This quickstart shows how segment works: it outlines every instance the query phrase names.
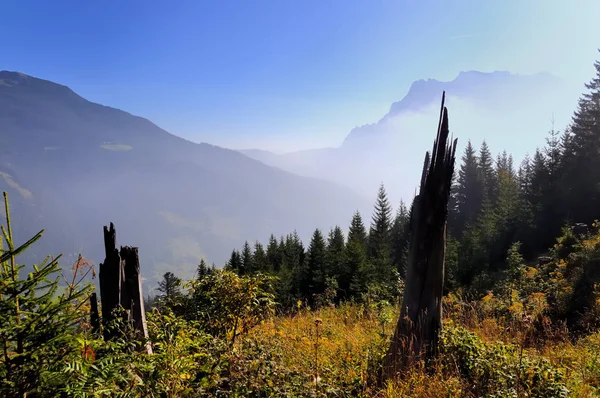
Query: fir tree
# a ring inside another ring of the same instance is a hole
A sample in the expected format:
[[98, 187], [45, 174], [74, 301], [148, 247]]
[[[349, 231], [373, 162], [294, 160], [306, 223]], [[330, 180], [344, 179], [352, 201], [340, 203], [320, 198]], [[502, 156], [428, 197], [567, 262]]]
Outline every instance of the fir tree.
[[583, 94], [580, 99], [570, 127], [570, 133], [564, 141], [565, 147], [565, 152], [563, 168], [562, 189], [565, 194], [565, 202], [568, 212], [568, 217], [575, 222], [590, 222], [599, 217], [600, 199], [600, 60], [594, 63], [596, 75], [586, 86], [588, 92]]
[[201, 259], [200, 263], [197, 268], [196, 275], [197, 280], [200, 280], [207, 276], [212, 270], [212, 268], [208, 266], [208, 265], [204, 259]]
[[402, 200], [398, 209], [391, 229], [392, 239], [392, 251], [393, 265], [403, 278], [405, 275], [405, 268], [407, 259], [409, 239], [409, 228], [410, 218], [409, 213], [403, 201]]
[[[19, 246], [14, 242], [7, 193], [4, 191], [6, 226], [2, 226], [0, 239], [0, 337], [4, 351], [0, 359], [0, 396], [7, 397], [46, 396], [62, 396], [57, 387], [66, 382], [70, 375], [64, 368], [64, 359], [70, 355], [80, 355], [78, 346], [74, 346], [70, 341], [73, 325], [85, 321], [84, 314], [80, 309], [84, 300], [89, 300], [90, 286], [69, 285], [62, 293], [58, 294], [60, 275], [59, 256], [53, 259], [47, 258], [24, 277], [23, 273], [25, 266], [17, 263], [17, 257], [29, 248], [41, 238], [43, 230], [25, 243]], [[52, 385], [46, 382], [49, 378], [53, 380]]]
[[369, 259], [377, 269], [377, 274], [381, 281], [389, 281], [392, 274], [392, 263], [391, 240], [391, 209], [384, 186], [381, 183], [378, 193], [368, 237], [368, 249], [367, 253]]
[[269, 240], [267, 247], [266, 254], [268, 266], [271, 271], [276, 272], [280, 269], [283, 260], [278, 241], [273, 234], [271, 234]]
[[159, 298], [166, 303], [172, 303], [175, 299], [181, 295], [181, 286], [182, 282], [180, 278], [176, 277], [172, 272], [167, 272], [163, 275], [163, 279], [159, 282], [159, 286], [157, 290], [160, 292]]
[[342, 230], [339, 226], [337, 226], [331, 230], [328, 237], [326, 253], [326, 272], [328, 277], [333, 277], [337, 282], [338, 290], [337, 299], [345, 299], [349, 294], [352, 275], [348, 266], [348, 262], [346, 256], [346, 246], [344, 234]]
[[469, 140], [462, 158], [462, 163], [458, 175], [455, 192], [456, 212], [455, 216], [451, 218], [452, 222], [451, 229], [459, 238], [462, 235], [467, 225], [476, 219], [481, 207], [483, 191], [479, 169], [478, 159], [474, 148]]
[[304, 291], [306, 297], [313, 301], [315, 295], [324, 293], [326, 278], [326, 247], [324, 238], [320, 230], [316, 229], [312, 236], [307, 253], [307, 264], [306, 275], [304, 275], [304, 283], [308, 289]]
[[254, 266], [256, 271], [261, 272], [268, 272], [268, 264], [267, 257], [266, 253], [262, 244], [258, 242], [255, 242], [254, 249]]
[[481, 146], [478, 159], [478, 163], [483, 193], [483, 201], [487, 200], [492, 204], [495, 202], [496, 198], [497, 183], [492, 156], [486, 141], [484, 140]]
[[346, 254], [348, 270], [351, 276], [350, 289], [349, 297], [358, 298], [365, 288], [371, 276], [371, 272], [365, 272], [367, 268], [367, 256], [366, 252], [367, 242], [367, 237], [366, 230], [359, 212], [355, 212], [352, 218], [346, 245]]
[[239, 273], [242, 268], [243, 264], [242, 263], [242, 259], [241, 255], [238, 250], [234, 249], [231, 255], [229, 260], [226, 265], [226, 269], [231, 270], [237, 273]]
[[361, 216], [357, 210], [353, 216], [351, 222], [348, 235], [348, 242], [355, 242], [359, 244], [364, 246], [366, 251], [367, 240], [367, 236], [366, 229]]
[[246, 240], [242, 248], [241, 257], [241, 267], [239, 273], [241, 275], [246, 274], [250, 274], [256, 271], [255, 269], [254, 262], [253, 254], [249, 244]]

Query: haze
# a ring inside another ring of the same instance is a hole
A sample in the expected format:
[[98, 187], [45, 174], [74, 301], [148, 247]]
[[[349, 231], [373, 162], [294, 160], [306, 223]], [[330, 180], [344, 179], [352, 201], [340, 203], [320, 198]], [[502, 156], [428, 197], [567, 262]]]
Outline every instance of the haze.
[[434, 138], [442, 91], [446, 91], [451, 133], [459, 139], [459, 153], [471, 139], [477, 149], [485, 139], [494, 156], [505, 149], [514, 156], [515, 165], [542, 144], [550, 128], [560, 131], [568, 125], [585, 83], [593, 77], [600, 29], [598, 1], [370, 1], [281, 1], [73, 2], [10, 1], [3, 4], [3, 47], [0, 62], [0, 185], [11, 194], [16, 215], [25, 221], [18, 235], [26, 239], [41, 228], [47, 228], [46, 246], [38, 248], [36, 259], [55, 252], [74, 257], [83, 252], [96, 263], [103, 260], [101, 228], [113, 220], [126, 243], [139, 246], [145, 277], [158, 278], [165, 269], [177, 269], [180, 276], [190, 275], [201, 258], [222, 267], [233, 249], [245, 241], [266, 243], [271, 232], [278, 237], [294, 231], [307, 243], [315, 227], [327, 230], [337, 224], [346, 229], [354, 211], [359, 210], [368, 221], [379, 185], [384, 183], [393, 206], [413, 200], [424, 154]]
[[592, 74], [600, 28], [595, 19], [600, 12], [600, 3], [594, 0], [558, 1], [531, 0], [491, 1], [320, 1], [284, 2], [262, 1], [180, 1], [173, 3], [140, 1], [91, 3], [71, 1], [53, 2], [5, 1], [0, 32], [5, 39], [0, 69], [15, 70], [67, 85], [87, 99], [144, 116], [171, 132], [196, 142], [206, 142], [234, 149], [256, 148], [279, 152], [340, 145], [352, 127], [375, 122], [387, 112], [390, 104], [403, 98], [414, 80], [430, 78], [446, 81], [454, 79], [460, 71], [476, 70], [486, 72], [502, 70], [523, 74], [550, 72], [576, 87], [568, 102], [572, 109], [577, 95]]

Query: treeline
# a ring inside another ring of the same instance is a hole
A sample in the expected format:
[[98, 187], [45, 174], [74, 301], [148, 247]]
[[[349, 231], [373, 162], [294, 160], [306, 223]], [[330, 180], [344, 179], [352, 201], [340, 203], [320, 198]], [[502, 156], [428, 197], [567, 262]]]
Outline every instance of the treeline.
[[[408, 210], [404, 204], [400, 205], [394, 216], [385, 189], [381, 184], [372, 217], [368, 230], [360, 213], [356, 212], [352, 217], [347, 234], [338, 225], [326, 233], [315, 229], [307, 248], [303, 243], [296, 232], [277, 238], [272, 234], [266, 246], [258, 242], [252, 246], [246, 241], [241, 250], [233, 250], [230, 259], [224, 267], [243, 275], [259, 272], [278, 276], [275, 287], [278, 300], [283, 307], [296, 306], [299, 301], [312, 306], [351, 300], [366, 300], [368, 295], [391, 300], [395, 297], [398, 291], [400, 278], [403, 274], [409, 230], [408, 226], [409, 218]], [[205, 272], [206, 265], [202, 262], [199, 273]]]
[[[589, 92], [582, 95], [570, 125], [562, 133], [552, 129], [543, 145], [517, 165], [506, 151], [494, 156], [485, 141], [477, 149], [471, 142], [467, 143], [455, 176], [450, 204], [448, 224], [448, 245], [446, 263], [446, 290], [461, 289], [464, 294], [480, 296], [493, 287], [507, 269], [507, 253], [515, 242], [519, 242], [520, 251], [526, 261], [533, 262], [552, 246], [566, 224], [584, 223], [589, 225], [600, 216], [600, 62], [595, 62], [597, 76], [586, 86]], [[396, 300], [404, 275], [410, 231], [410, 207], [401, 202], [395, 213], [381, 184], [369, 226], [358, 212], [352, 216], [347, 235], [338, 225], [329, 231], [315, 230], [307, 248], [295, 232], [278, 238], [272, 235], [266, 244], [245, 242], [240, 250], [234, 249], [225, 267], [242, 275], [260, 272], [277, 276], [276, 297], [283, 308], [295, 307], [299, 300], [312, 306], [351, 300]], [[200, 274], [211, 269], [203, 261], [199, 267]]]
[[468, 287], [479, 293], [493, 286], [498, 272], [505, 270], [507, 252], [513, 242], [520, 242], [521, 253], [527, 261], [533, 261], [553, 246], [563, 226], [581, 223], [589, 225], [600, 216], [600, 62], [595, 62], [597, 76], [585, 87], [590, 91], [581, 97], [571, 123], [564, 131], [559, 132], [552, 128], [544, 145], [536, 150], [532, 156], [526, 156], [519, 166], [515, 167], [512, 157], [504, 151], [494, 161], [485, 141], [477, 152], [469, 141], [462, 158], [462, 163], [457, 174], [449, 220], [449, 232], [453, 239], [455, 254], [451, 260], [448, 278], [451, 287]]

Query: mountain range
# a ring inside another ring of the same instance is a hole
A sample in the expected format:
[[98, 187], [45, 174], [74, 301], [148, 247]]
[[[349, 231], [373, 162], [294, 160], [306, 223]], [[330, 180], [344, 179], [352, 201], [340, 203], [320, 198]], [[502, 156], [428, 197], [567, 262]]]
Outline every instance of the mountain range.
[[235, 248], [239, 248], [245, 240], [266, 242], [272, 232], [277, 236], [296, 231], [306, 243], [315, 227], [326, 231], [336, 224], [346, 228], [353, 213], [358, 209], [368, 221], [378, 185], [384, 182], [394, 205], [402, 198], [409, 203], [416, 187], [423, 156], [434, 138], [441, 94], [445, 89], [450, 113], [450, 125], [462, 148], [470, 138], [477, 145], [485, 138], [493, 151], [505, 149], [519, 157], [543, 143], [553, 113], [560, 119], [571, 113], [573, 99], [566, 94], [562, 81], [548, 74], [522, 76], [503, 72], [461, 72], [454, 81], [444, 82], [433, 79], [415, 81], [403, 100], [392, 104], [388, 112], [378, 122], [354, 128], [340, 146], [280, 154], [259, 150], [234, 151], [204, 143], [194, 143], [173, 135], [145, 119], [120, 110], [88, 101], [66, 86], [16, 72], [2, 71], [0, 75], [0, 189], [8, 191], [17, 241], [23, 242], [44, 227], [46, 235], [23, 260], [38, 262], [47, 255], [63, 254], [67, 266], [81, 253], [97, 265], [104, 257], [102, 226], [115, 222], [118, 244], [139, 246], [143, 277], [154, 284], [166, 270], [185, 278], [191, 277], [201, 257], [221, 267]]
[[514, 155], [516, 165], [528, 152], [533, 153], [538, 145], [543, 145], [545, 136], [552, 127], [552, 118], [556, 120], [556, 129], [565, 127], [575, 106], [578, 89], [569, 86], [562, 80], [548, 73], [521, 75], [500, 71], [486, 73], [475, 71], [460, 72], [453, 81], [442, 81], [431, 79], [414, 81], [405, 97], [390, 106], [389, 110], [378, 122], [353, 128], [338, 148], [324, 148], [279, 154], [256, 149], [242, 150], [244, 154], [262, 162], [300, 175], [323, 178], [349, 187], [365, 197], [373, 198], [379, 185], [384, 183], [391, 199], [395, 202], [402, 200], [409, 204], [414, 194], [424, 154], [429, 149], [436, 130], [442, 91], [446, 91], [446, 103], [449, 110], [451, 131], [458, 139], [461, 152], [469, 139], [477, 147], [485, 140], [493, 152], [497, 153], [504, 150]]
[[45, 256], [62, 253], [67, 267], [81, 254], [97, 265], [104, 258], [102, 227], [114, 221], [117, 232], [117, 244], [138, 246], [143, 276], [150, 283], [154, 283], [164, 271], [171, 271], [182, 277], [191, 277], [201, 257], [220, 266], [227, 260], [233, 248], [239, 248], [245, 240], [266, 242], [272, 232], [277, 236], [296, 230], [303, 239], [308, 239], [316, 226], [325, 230], [337, 224], [347, 226], [354, 211], [369, 212], [371, 203], [347, 188], [324, 180], [299, 176], [264, 164], [238, 152], [203, 143], [192, 143], [169, 133], [145, 119], [120, 110], [87, 101], [65, 86], [16, 72], [1, 71], [0, 76], [0, 189], [8, 191], [16, 240], [21, 243], [44, 227], [46, 231], [43, 238], [28, 254], [27, 261], [40, 262]]

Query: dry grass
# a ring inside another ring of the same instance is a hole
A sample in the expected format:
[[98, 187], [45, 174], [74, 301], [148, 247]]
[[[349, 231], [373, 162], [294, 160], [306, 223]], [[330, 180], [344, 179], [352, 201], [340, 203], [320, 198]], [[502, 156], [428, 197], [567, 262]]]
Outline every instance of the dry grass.
[[[426, 371], [421, 367], [412, 368], [400, 377], [381, 388], [374, 386], [374, 375], [387, 347], [387, 342], [393, 331], [398, 313], [398, 308], [388, 307], [366, 311], [362, 305], [343, 305], [339, 308], [325, 308], [315, 311], [300, 309], [297, 314], [277, 317], [255, 328], [248, 337], [263, 344], [267, 344], [280, 353], [281, 366], [306, 376], [306, 388], [314, 388], [315, 365], [318, 358], [319, 385], [324, 390], [336, 386], [338, 393], [326, 394], [332, 396], [403, 397], [473, 397], [468, 381], [461, 378], [457, 372], [437, 369]], [[571, 343], [559, 337], [556, 341], [546, 341], [542, 347], [533, 348], [528, 347], [523, 351], [531, 358], [545, 357], [564, 374], [571, 397], [592, 397], [600, 384], [600, 334], [596, 334], [576, 343]], [[448, 308], [446, 313], [452, 324], [459, 325], [475, 333], [486, 345], [500, 341], [511, 344], [518, 344], [523, 339], [519, 331], [506, 329], [503, 319], [485, 318], [481, 320], [475, 307], [462, 304], [457, 307]], [[318, 349], [316, 349], [315, 319], [320, 319]]]

